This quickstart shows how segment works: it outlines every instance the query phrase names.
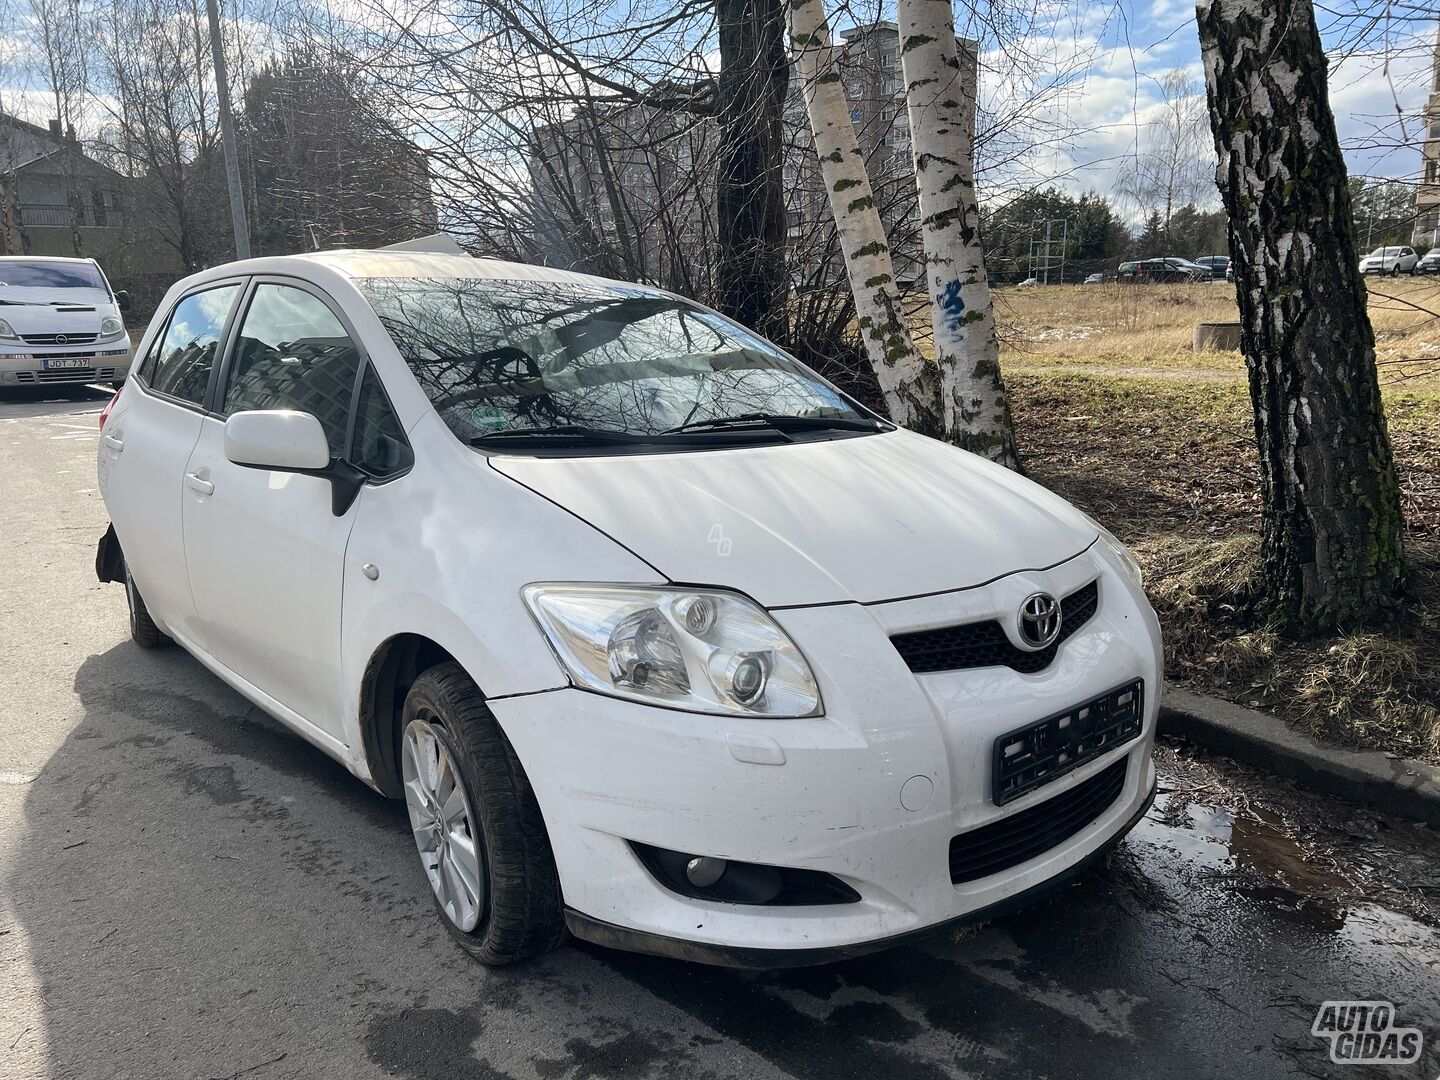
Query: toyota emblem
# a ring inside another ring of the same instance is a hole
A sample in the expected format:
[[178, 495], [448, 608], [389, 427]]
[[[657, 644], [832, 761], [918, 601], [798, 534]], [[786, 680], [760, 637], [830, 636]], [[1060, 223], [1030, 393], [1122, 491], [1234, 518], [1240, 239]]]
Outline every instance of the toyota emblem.
[[1045, 593], [1036, 593], [1025, 599], [1019, 610], [1019, 633], [1025, 644], [1037, 650], [1049, 647], [1057, 638], [1061, 629], [1062, 617], [1060, 606], [1054, 597]]

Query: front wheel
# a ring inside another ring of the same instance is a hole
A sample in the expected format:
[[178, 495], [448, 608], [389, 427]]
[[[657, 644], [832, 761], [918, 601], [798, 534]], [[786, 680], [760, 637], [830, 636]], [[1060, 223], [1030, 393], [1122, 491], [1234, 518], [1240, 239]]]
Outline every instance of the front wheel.
[[424, 672], [411, 687], [404, 704], [401, 761], [403, 788], [413, 836], [433, 899], [448, 932], [472, 955], [486, 965], [502, 965], [531, 958], [559, 944], [564, 937], [561, 892], [541, 812], [523, 768], [478, 688], [458, 664], [445, 662]]
[[1400, 266], [1397, 264], [1391, 268], [1390, 272], [1390, 276], [1394, 277], [1398, 277], [1400, 274]]

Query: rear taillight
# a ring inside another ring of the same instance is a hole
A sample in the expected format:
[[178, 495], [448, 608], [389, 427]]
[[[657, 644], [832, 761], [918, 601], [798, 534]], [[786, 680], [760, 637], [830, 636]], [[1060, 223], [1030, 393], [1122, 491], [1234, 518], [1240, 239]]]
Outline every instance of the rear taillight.
[[123, 385], [122, 388], [116, 391], [99, 416], [99, 428], [103, 430], [110, 415], [119, 399], [120, 395], [123, 390]]

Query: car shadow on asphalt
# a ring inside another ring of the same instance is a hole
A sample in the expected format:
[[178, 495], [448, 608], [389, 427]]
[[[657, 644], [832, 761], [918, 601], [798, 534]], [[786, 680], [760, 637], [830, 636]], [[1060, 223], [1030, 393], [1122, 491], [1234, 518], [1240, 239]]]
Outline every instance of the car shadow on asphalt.
[[98, 411], [110, 400], [114, 393], [111, 389], [89, 385], [73, 385], [16, 389], [10, 388], [0, 389], [0, 420], [81, 414]]
[[[1262, 935], [1190, 891], [1140, 830], [1092, 874], [1040, 905], [981, 928], [826, 967], [763, 973], [737, 972], [571, 944], [531, 964], [497, 971], [481, 968], [451, 944], [438, 923], [414, 856], [403, 805], [375, 794], [339, 765], [234, 694], [178, 648], [145, 653], [127, 641], [82, 662], [73, 683], [84, 715], [26, 790], [24, 830], [7, 884], [42, 998], [43, 1037], [54, 1076], [149, 1075], [145, 1063], [171, 1062], [165, 1075], [228, 1075], [237, 1065], [200, 1072], [202, 1061], [251, 1062], [266, 1054], [303, 1070], [307, 1061], [330, 1062], [337, 1076], [371, 1071], [428, 1080], [474, 1077], [555, 1080], [716, 1074], [717, 1061], [736, 1071], [813, 1080], [945, 1080], [951, 1076], [1203, 1076], [1366, 1075], [1353, 1067], [1334, 1071], [1308, 1034], [1311, 987], [1285, 1004], [1286, 981], [1248, 973], [1310, 963], [1271, 927]], [[507, 1023], [530, 1032], [522, 1063], [496, 1064], [514, 1040]]]

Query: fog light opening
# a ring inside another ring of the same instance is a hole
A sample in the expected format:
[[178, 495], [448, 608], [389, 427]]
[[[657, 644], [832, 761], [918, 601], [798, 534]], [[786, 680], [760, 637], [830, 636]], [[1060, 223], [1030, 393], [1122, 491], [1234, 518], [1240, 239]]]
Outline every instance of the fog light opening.
[[715, 885], [725, 873], [727, 866], [727, 861], [723, 859], [707, 857], [697, 857], [690, 860], [686, 866], [686, 879], [695, 887], [705, 889]]
[[820, 871], [772, 866], [668, 850], [631, 841], [630, 846], [646, 869], [664, 887], [680, 895], [699, 900], [746, 905], [825, 905], [857, 902], [861, 897], [852, 887], [834, 876]]

